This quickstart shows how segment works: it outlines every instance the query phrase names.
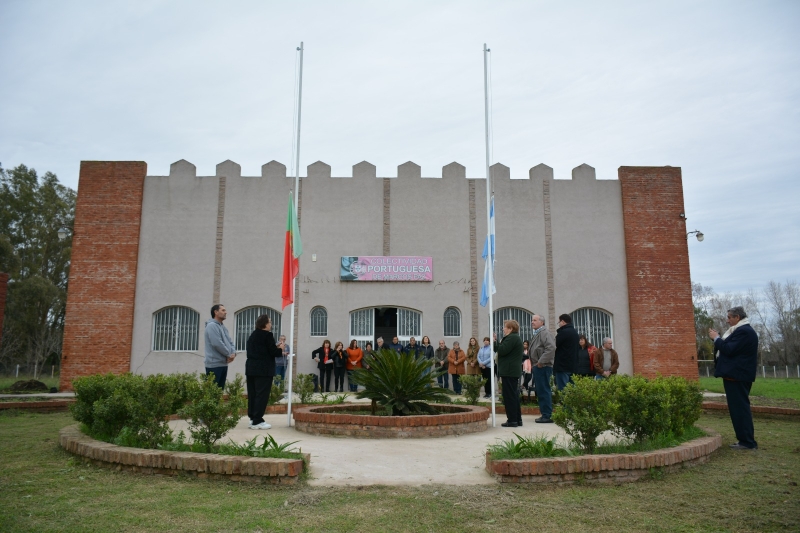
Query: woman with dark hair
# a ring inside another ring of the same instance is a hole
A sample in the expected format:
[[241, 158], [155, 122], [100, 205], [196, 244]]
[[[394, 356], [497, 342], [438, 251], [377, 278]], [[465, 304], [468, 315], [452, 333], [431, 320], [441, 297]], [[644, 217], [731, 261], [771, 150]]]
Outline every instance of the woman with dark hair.
[[593, 377], [595, 375], [593, 361], [595, 348], [587, 339], [585, 335], [581, 334], [579, 337], [579, 345], [578, 362], [576, 370], [576, 375]]
[[272, 332], [270, 320], [268, 315], [264, 314], [258, 317], [255, 324], [256, 329], [250, 335], [246, 344], [246, 378], [248, 401], [248, 415], [251, 421], [249, 429], [270, 429], [271, 425], [265, 422], [263, 417], [268, 404], [271, 387], [275, 371], [275, 358], [282, 356], [284, 345], [282, 341], [276, 345]]
[[429, 337], [427, 335], [422, 337], [421, 348], [420, 352], [428, 361], [430, 365], [426, 373], [429, 374], [432, 372], [432, 368], [435, 352], [433, 347], [430, 343]]
[[373, 343], [368, 341], [365, 345], [363, 352], [363, 357], [362, 361], [363, 367], [367, 370], [371, 370], [370, 364], [375, 355], [375, 351], [373, 349]]
[[529, 341], [523, 341], [523, 380], [522, 389], [527, 390], [532, 377], [532, 366], [530, 358], [529, 349]]
[[346, 355], [344, 351], [343, 343], [337, 341], [332, 352], [335, 392], [343, 392], [344, 384], [344, 379], [346, 367]]
[[352, 382], [353, 370], [362, 368], [363, 351], [358, 345], [356, 340], [353, 339], [346, 351], [346, 369], [348, 377], [348, 386], [350, 392], [357, 392], [357, 385]]
[[470, 338], [466, 352], [466, 375], [480, 375], [481, 371], [479, 367], [477, 358], [480, 347], [476, 338]]
[[319, 373], [319, 392], [329, 392], [330, 387], [330, 383], [333, 365], [332, 351], [330, 341], [326, 339], [321, 347], [312, 352], [312, 359], [317, 362]]

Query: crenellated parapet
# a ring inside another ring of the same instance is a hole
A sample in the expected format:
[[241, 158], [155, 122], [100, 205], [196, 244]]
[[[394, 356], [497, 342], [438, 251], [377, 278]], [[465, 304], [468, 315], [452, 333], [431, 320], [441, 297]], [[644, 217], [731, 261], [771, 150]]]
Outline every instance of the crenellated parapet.
[[[482, 168], [469, 178], [466, 167], [456, 161], [443, 166], [439, 176], [423, 176], [421, 166], [410, 160], [398, 166], [395, 176], [378, 176], [376, 166], [368, 161], [363, 161], [352, 166], [351, 176], [333, 176], [331, 166], [321, 161], [317, 161], [307, 166], [306, 175], [300, 178], [322, 179], [327, 178], [354, 178], [358, 179], [379, 178], [420, 179], [483, 179], [486, 171]], [[271, 179], [295, 178], [287, 174], [287, 166], [274, 160], [261, 166], [261, 177]], [[195, 165], [183, 159], [173, 163], [170, 167], [169, 177], [179, 178], [198, 177]], [[584, 163], [573, 169], [571, 173], [571, 182], [596, 182], [596, 169]], [[528, 175], [531, 181], [554, 180], [553, 169], [545, 164], [539, 164], [529, 169]], [[230, 160], [226, 160], [216, 166], [216, 176], [235, 177], [242, 177], [240, 165]], [[511, 168], [498, 162], [489, 167], [492, 179], [511, 180]]]

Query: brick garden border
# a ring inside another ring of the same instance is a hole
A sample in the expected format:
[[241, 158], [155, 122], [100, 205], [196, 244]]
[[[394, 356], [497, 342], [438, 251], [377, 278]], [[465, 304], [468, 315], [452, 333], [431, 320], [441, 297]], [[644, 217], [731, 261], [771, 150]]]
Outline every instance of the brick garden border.
[[[77, 424], [60, 429], [59, 444], [65, 450], [95, 465], [153, 475], [187, 475], [202, 479], [208, 479], [275, 484], [296, 484], [304, 468], [304, 459], [285, 459], [222, 455], [207, 453], [180, 452], [124, 447], [96, 440], [82, 433]], [[310, 454], [303, 454], [307, 465], [310, 461]]]
[[69, 397], [68, 399], [59, 399], [35, 401], [27, 401], [5, 402], [0, 401], [0, 411], [13, 409], [34, 412], [44, 413], [65, 412], [69, 410], [69, 406], [77, 401]]
[[296, 430], [306, 433], [327, 436], [342, 436], [360, 438], [420, 438], [441, 437], [486, 431], [488, 427], [486, 422], [490, 415], [490, 410], [480, 406], [452, 405], [435, 404], [436, 408], [447, 413], [436, 415], [387, 416], [353, 415], [342, 413], [333, 413], [330, 411], [361, 411], [370, 409], [369, 404], [340, 404], [314, 407], [303, 407], [292, 411]]
[[704, 430], [711, 436], [698, 438], [675, 447], [648, 452], [625, 454], [585, 455], [581, 456], [533, 459], [514, 459], [492, 460], [490, 452], [486, 451], [486, 471], [502, 483], [539, 483], [564, 485], [578, 483], [618, 483], [635, 481], [648, 474], [654, 468], [669, 472], [706, 462], [709, 455], [721, 447], [723, 437], [708, 430]]

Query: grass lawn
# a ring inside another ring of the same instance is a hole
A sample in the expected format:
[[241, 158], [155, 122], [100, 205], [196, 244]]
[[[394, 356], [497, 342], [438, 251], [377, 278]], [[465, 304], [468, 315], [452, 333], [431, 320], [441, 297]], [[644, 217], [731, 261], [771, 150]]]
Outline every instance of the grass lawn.
[[[755, 405], [775, 405], [779, 406], [800, 408], [800, 379], [792, 378], [763, 379], [757, 378], [752, 387], [751, 392], [751, 402]], [[722, 378], [706, 378], [700, 377], [700, 388], [712, 392], [724, 393], [723, 382]]]
[[[32, 375], [20, 375], [17, 379], [13, 375], [9, 376], [0, 376], [0, 391], [5, 391], [17, 381], [26, 381], [34, 378]], [[59, 375], [57, 374], [52, 378], [50, 377], [49, 368], [45, 375], [39, 376], [38, 380], [46, 384], [49, 388], [54, 387], [58, 387]]]
[[[508, 486], [343, 487], [323, 488], [304, 486], [281, 488], [205, 481], [188, 478], [164, 478], [117, 472], [83, 464], [57, 447], [58, 429], [73, 422], [67, 414], [0, 414], [0, 531], [339, 531], [394, 532], [421, 531], [449, 532], [572, 531], [622, 532], [629, 531], [798, 531], [800, 520], [800, 421], [786, 417], [755, 418], [756, 435], [761, 449], [756, 452], [732, 452], [726, 445], [734, 440], [728, 414], [705, 414], [698, 424], [722, 432], [726, 446], [714, 454], [708, 464], [663, 476], [655, 472], [651, 479], [621, 486], [584, 486], [562, 487]], [[346, 445], [345, 439], [331, 439], [333, 444]]]

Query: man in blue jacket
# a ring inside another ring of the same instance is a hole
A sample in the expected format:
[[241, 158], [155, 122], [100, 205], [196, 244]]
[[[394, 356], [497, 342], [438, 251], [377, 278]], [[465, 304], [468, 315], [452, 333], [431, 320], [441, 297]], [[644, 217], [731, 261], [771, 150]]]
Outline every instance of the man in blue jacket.
[[738, 442], [729, 446], [733, 449], [750, 450], [758, 449], [757, 443], [754, 438], [754, 428], [750, 406], [749, 395], [757, 370], [758, 335], [750, 325], [743, 307], [739, 306], [727, 310], [727, 322], [730, 327], [722, 336], [714, 329], [709, 329], [709, 335], [714, 342], [716, 357], [715, 377], [722, 377], [730, 416]]
[[205, 364], [206, 374], [214, 374], [216, 383], [220, 388], [224, 389], [226, 381], [228, 366], [234, 359], [236, 355], [236, 349], [227, 329], [222, 323], [226, 318], [227, 314], [224, 306], [216, 303], [211, 309], [211, 318], [205, 323]]

